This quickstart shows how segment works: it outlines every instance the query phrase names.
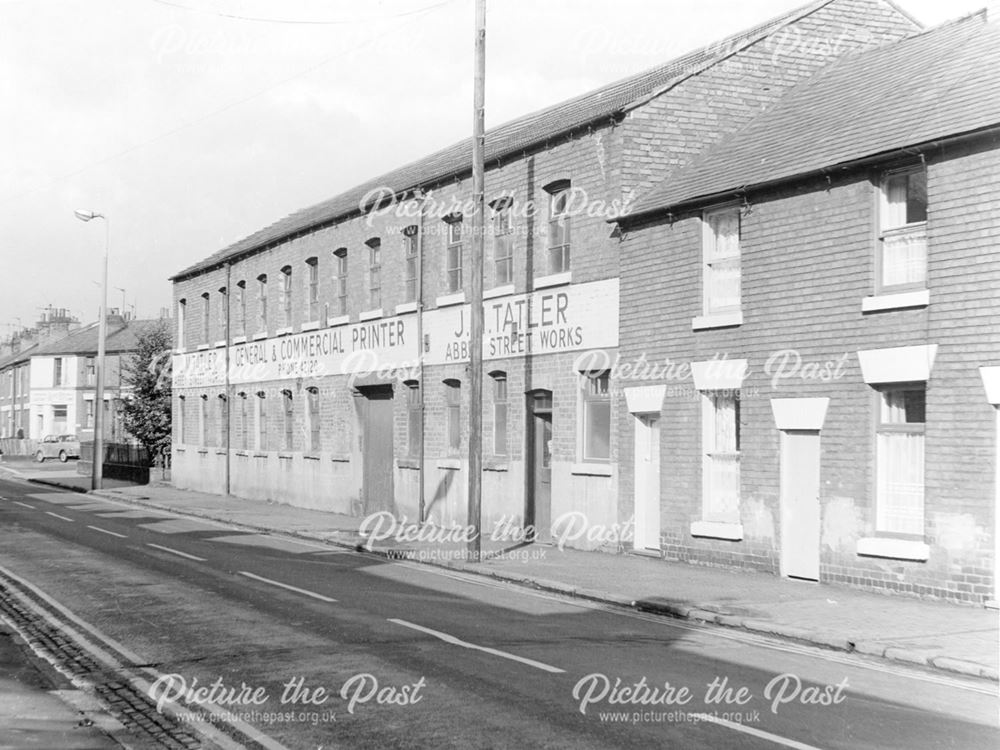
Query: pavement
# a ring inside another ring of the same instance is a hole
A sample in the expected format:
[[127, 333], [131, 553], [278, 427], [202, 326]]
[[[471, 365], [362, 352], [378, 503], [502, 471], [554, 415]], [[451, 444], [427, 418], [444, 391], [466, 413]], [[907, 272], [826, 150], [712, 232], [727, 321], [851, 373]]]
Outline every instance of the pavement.
[[68, 681], [28, 651], [26, 644], [18, 642], [13, 632], [0, 621], [0, 704], [0, 750], [36, 748], [40, 750], [108, 750], [122, 747], [98, 727], [113, 722], [93, 697], [72, 688]]
[[[390, 539], [371, 544], [358, 533], [361, 519], [277, 503], [179, 490], [167, 484], [157, 483], [143, 486], [122, 486], [97, 492], [105, 497], [196, 517], [213, 519], [251, 530], [275, 532], [463, 571], [540, 589], [690, 621], [703, 622], [950, 673], [997, 681], [1000, 656], [1000, 611], [786, 579], [758, 572], [673, 563], [642, 555], [579, 551], [538, 544], [504, 550], [484, 539], [484, 560], [478, 563], [465, 559], [463, 542], [414, 540], [403, 543]], [[35, 482], [87, 492], [88, 478], [20, 467], [14, 471], [0, 463], [0, 471]]]

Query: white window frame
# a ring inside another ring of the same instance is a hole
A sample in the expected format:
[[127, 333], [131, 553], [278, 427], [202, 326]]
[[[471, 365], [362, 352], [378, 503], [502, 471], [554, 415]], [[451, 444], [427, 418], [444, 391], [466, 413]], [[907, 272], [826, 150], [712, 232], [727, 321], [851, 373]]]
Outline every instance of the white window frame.
[[404, 302], [417, 302], [418, 279], [419, 231], [418, 225], [410, 225], [403, 231], [404, 253]]
[[493, 259], [494, 287], [510, 285], [514, 283], [513, 262], [514, 236], [510, 201], [505, 201], [495, 207], [493, 217]]
[[256, 394], [257, 402], [256, 401], [255, 448], [258, 451], [266, 451], [268, 448], [268, 429], [267, 398], [265, 392], [261, 391]]
[[[724, 316], [740, 313], [742, 306], [742, 279], [741, 210], [739, 206], [730, 204], [705, 210], [702, 214], [702, 256], [703, 270], [702, 277], [703, 299], [702, 312], [705, 317]], [[723, 300], [717, 300], [713, 292], [716, 287], [717, 275], [722, 272], [719, 266], [731, 264], [735, 261], [737, 273], [737, 281], [736, 304], [722, 304]], [[724, 216], [735, 217], [737, 223], [736, 252], [720, 251], [718, 221]]]
[[[741, 414], [740, 393], [738, 389], [702, 390], [702, 461], [703, 465], [702, 480], [702, 521], [715, 524], [739, 525], [741, 521]], [[719, 423], [724, 416], [718, 411], [724, 402], [727, 411], [731, 411], [728, 404], [732, 403], [733, 430], [730, 436], [720, 436]], [[729, 445], [720, 445], [720, 438], [728, 438]], [[735, 498], [725, 496], [732, 493], [735, 484]]]
[[337, 312], [338, 316], [348, 315], [348, 259], [346, 246], [333, 251], [336, 259], [334, 266], [334, 288], [336, 292], [337, 302]]
[[207, 344], [211, 343], [211, 296], [209, 292], [205, 292], [201, 295], [202, 301], [202, 343]]
[[447, 244], [445, 256], [446, 284], [446, 293], [455, 294], [462, 292], [464, 288], [463, 284], [464, 224], [462, 216], [446, 218], [447, 228]]
[[[580, 374], [579, 444], [580, 460], [584, 463], [609, 464], [611, 460], [613, 428], [613, 418], [611, 404], [611, 390], [610, 371], [600, 371], [584, 372]], [[593, 452], [591, 429], [592, 423], [595, 417], [595, 407], [606, 408], [608, 412], [607, 456]]]
[[268, 325], [268, 292], [267, 288], [268, 280], [267, 274], [261, 274], [257, 277], [258, 289], [258, 293], [257, 297], [258, 305], [258, 332], [266, 332]]
[[313, 386], [306, 389], [306, 409], [309, 433], [309, 450], [314, 453], [321, 450], [322, 443], [321, 420], [320, 392], [318, 387]]
[[381, 263], [381, 242], [380, 238], [372, 238], [365, 242], [369, 250], [369, 309], [373, 310], [381, 308], [382, 304]]
[[[925, 533], [925, 480], [926, 382], [882, 384], [876, 388], [875, 469], [875, 532], [877, 536], [923, 540]], [[898, 411], [890, 410], [889, 399], [891, 394], [899, 394], [906, 392], [920, 392], [923, 396], [923, 422], [898, 421], [894, 417], [900, 416]], [[889, 476], [891, 456], [896, 451], [910, 454], [908, 458], [915, 458], [918, 466], [902, 473], [909, 473], [908, 481], [902, 482]], [[913, 506], [904, 508], [899, 500], [891, 497], [895, 495], [912, 495]], [[909, 520], [892, 516], [892, 509], [913, 517]], [[904, 487], [895, 493], [890, 490], [890, 484]]]
[[[927, 172], [926, 166], [921, 164], [887, 170], [881, 174], [879, 182], [879, 227], [875, 263], [876, 272], [875, 292], [879, 295], [923, 290], [927, 288], [927, 236], [926, 205], [924, 220], [908, 221], [906, 216], [907, 208], [906, 194], [901, 203], [890, 203], [890, 183], [904, 177], [922, 174], [926, 193]], [[888, 245], [907, 246], [912, 251], [911, 266], [904, 275], [911, 275], [915, 278], [886, 282], [886, 249]]]
[[319, 320], [319, 260], [316, 256], [306, 259], [307, 271], [307, 296], [308, 318], [310, 322]]
[[289, 264], [280, 269], [280, 275], [281, 287], [279, 291], [280, 298], [279, 302], [283, 317], [283, 324], [286, 328], [292, 326], [293, 322], [292, 285], [292, 268]]
[[[548, 230], [546, 246], [546, 265], [548, 275], [565, 273], [571, 271], [571, 216], [569, 212], [571, 191], [571, 184], [568, 180], [546, 190], [549, 194], [549, 209]], [[557, 235], [560, 242], [556, 243], [554, 239]]]
[[294, 399], [292, 391], [288, 389], [281, 390], [282, 400], [282, 449], [289, 452], [294, 450]]
[[[490, 374], [493, 384], [493, 398], [492, 451], [494, 456], [506, 458], [509, 454], [508, 444], [509, 432], [509, 402], [508, 379], [506, 372], [497, 371]], [[499, 423], [503, 425], [502, 433], [498, 428]]]
[[446, 421], [446, 451], [448, 455], [459, 455], [461, 450], [462, 416], [461, 412], [462, 392], [461, 382], [456, 379], [449, 379], [444, 381], [444, 398]]

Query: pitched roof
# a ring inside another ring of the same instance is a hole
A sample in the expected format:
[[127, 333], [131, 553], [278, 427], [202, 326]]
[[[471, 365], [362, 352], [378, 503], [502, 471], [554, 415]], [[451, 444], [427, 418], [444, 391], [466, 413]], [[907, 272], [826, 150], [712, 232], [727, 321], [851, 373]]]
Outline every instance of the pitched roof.
[[[520, 152], [573, 130], [624, 112], [732, 55], [786, 25], [815, 12], [834, 0], [815, 0], [809, 4], [661, 65], [585, 94], [513, 120], [487, 131], [485, 141], [485, 161], [491, 162]], [[257, 250], [296, 233], [357, 213], [362, 200], [373, 188], [388, 187], [399, 195], [417, 187], [426, 186], [455, 175], [471, 171], [472, 151], [470, 138], [363, 183], [328, 200], [292, 214], [221, 250], [172, 276], [170, 280], [177, 280], [215, 266], [230, 258]]]
[[[98, 350], [98, 323], [95, 322], [76, 330], [61, 338], [42, 344], [31, 350], [28, 356], [74, 354], [95, 354]], [[109, 325], [106, 340], [106, 353], [128, 352], [136, 349], [139, 338], [153, 328], [164, 323], [162, 319], [149, 319], [147, 320], [132, 320], [127, 323]]]
[[27, 360], [31, 357], [38, 345], [33, 343], [17, 352], [14, 352], [0, 358], [0, 372], [10, 366]]
[[743, 190], [830, 170], [842, 165], [961, 134], [971, 133], [1000, 124], [1000, 26], [986, 23], [981, 12], [878, 48], [840, 58], [788, 91], [774, 106], [760, 115], [739, 132], [707, 150], [635, 204], [626, 220], [666, 209], [738, 195]]

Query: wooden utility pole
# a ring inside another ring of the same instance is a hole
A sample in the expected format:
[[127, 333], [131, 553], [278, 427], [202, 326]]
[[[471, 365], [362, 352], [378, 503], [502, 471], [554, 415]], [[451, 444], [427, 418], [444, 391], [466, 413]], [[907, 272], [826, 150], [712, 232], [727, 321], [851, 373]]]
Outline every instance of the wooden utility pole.
[[470, 560], [479, 561], [481, 552], [482, 430], [483, 322], [483, 269], [485, 192], [484, 187], [484, 141], [485, 31], [486, 0], [476, 0], [474, 85], [473, 184], [473, 211], [471, 227], [471, 280], [469, 366], [469, 439], [468, 526], [471, 533], [468, 548]]

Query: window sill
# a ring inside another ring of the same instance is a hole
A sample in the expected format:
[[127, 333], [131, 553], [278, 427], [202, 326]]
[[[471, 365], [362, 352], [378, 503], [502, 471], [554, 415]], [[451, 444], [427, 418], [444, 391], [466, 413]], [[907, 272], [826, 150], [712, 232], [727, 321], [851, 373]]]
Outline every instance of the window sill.
[[235, 345], [246, 343], [247, 338], [244, 334], [243, 336], [237, 336], [232, 339], [232, 344]]
[[455, 470], [460, 470], [462, 467], [462, 462], [460, 458], [443, 458], [437, 460], [436, 465], [438, 469]]
[[417, 312], [417, 303], [414, 301], [411, 302], [407, 302], [396, 305], [394, 311], [396, 315]]
[[743, 324], [743, 317], [741, 309], [736, 311], [715, 313], [698, 316], [692, 319], [692, 331], [729, 327], [739, 326]]
[[289, 335], [293, 333], [293, 326], [287, 326], [276, 329], [275, 334], [276, 337], [284, 336]]
[[730, 541], [741, 541], [743, 538], [743, 528], [742, 524], [704, 521], [696, 521], [691, 523], [690, 528], [690, 534], [695, 537], [699, 537], [719, 539]]
[[257, 451], [252, 454], [253, 457], [258, 458], [268, 458], [269, 454], [267, 452], [263, 452]]
[[207, 455], [210, 451], [206, 448], [197, 448], [197, 453], [201, 455]]
[[305, 460], [319, 461], [321, 457], [318, 453], [311, 452], [309, 453], [304, 453], [302, 457]]
[[864, 298], [861, 307], [863, 312], [869, 312], [895, 310], [920, 307], [925, 307], [929, 305], [929, 290], [919, 290], [899, 293], [875, 295]]
[[320, 329], [320, 320], [315, 320], [313, 321], [306, 322], [301, 325], [300, 329], [302, 332], [313, 331]]
[[466, 303], [464, 291], [436, 297], [435, 303], [437, 307], [444, 307]]
[[226, 344], [225, 340], [219, 340], [221, 341], [217, 341], [213, 344], [213, 348], [221, 348], [226, 346]]
[[181, 453], [185, 453], [186, 449], [184, 447], [180, 446], [174, 446], [173, 448], [174, 452]]
[[292, 453], [284, 452], [278, 452], [278, 458], [284, 460], [290, 460], [294, 457]]
[[403, 469], [419, 469], [419, 460], [412, 458], [398, 458], [397, 461], [397, 467]]
[[923, 542], [903, 539], [871, 537], [858, 539], [856, 549], [857, 555], [924, 562], [929, 558], [929, 546]]
[[327, 319], [327, 326], [332, 327], [341, 326], [350, 323], [350, 315], [342, 315]]
[[504, 457], [499, 458], [488, 458], [484, 460], [482, 469], [485, 471], [502, 472], [507, 472], [509, 468], [508, 458]]
[[204, 351], [209, 349], [210, 345], [206, 343], [207, 344], [200, 344], [196, 346], [197, 351]]
[[532, 289], [537, 289], [565, 285], [572, 283], [572, 271], [566, 271], [564, 272], [552, 274], [535, 278], [532, 285]]
[[182, 347], [177, 348], [172, 352], [176, 355], [180, 355], [186, 353], [186, 348], [182, 346]]
[[220, 455], [225, 456], [227, 453], [227, 451], [223, 449], [218, 449], [215, 451], [216, 455]]
[[250, 454], [247, 451], [243, 450], [237, 450], [235, 453], [236, 456], [241, 457], [249, 457]]
[[348, 463], [352, 460], [349, 454], [335, 454], [330, 457], [331, 462], [338, 463]]
[[253, 334], [253, 340], [256, 341], [266, 339], [268, 335], [266, 331], [261, 331]]
[[360, 312], [358, 317], [360, 321], [364, 321], [376, 319], [383, 317], [383, 309], [381, 308]]
[[609, 477], [612, 476], [612, 467], [610, 463], [606, 464], [593, 462], [580, 462], [571, 464], [570, 473], [574, 475], [595, 476]]
[[515, 294], [515, 289], [513, 284], [508, 284], [506, 285], [498, 286], [483, 292], [483, 299], [489, 299]]

